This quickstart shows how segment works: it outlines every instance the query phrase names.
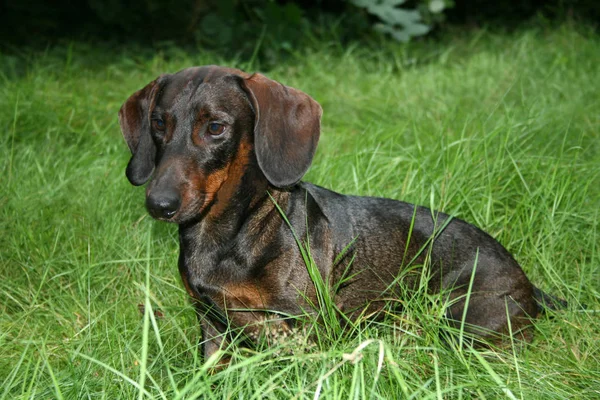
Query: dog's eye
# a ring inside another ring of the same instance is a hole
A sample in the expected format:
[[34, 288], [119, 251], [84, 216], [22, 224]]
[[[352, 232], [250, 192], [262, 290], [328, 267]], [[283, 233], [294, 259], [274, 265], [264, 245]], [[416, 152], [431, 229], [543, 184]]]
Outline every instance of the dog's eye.
[[157, 130], [162, 131], [164, 130], [166, 126], [165, 122], [161, 119], [153, 119], [152, 122], [153, 127]]
[[226, 127], [222, 124], [221, 124], [213, 122], [208, 125], [208, 133], [213, 136], [218, 136], [222, 134], [225, 128]]

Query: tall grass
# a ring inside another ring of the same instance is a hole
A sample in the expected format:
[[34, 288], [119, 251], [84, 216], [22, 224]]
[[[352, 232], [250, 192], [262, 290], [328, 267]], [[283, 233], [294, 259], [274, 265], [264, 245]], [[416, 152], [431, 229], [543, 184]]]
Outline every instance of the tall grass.
[[258, 352], [233, 348], [222, 349], [235, 359], [231, 367], [214, 373], [214, 359], [203, 362], [196, 351], [200, 328], [177, 275], [177, 227], [150, 220], [143, 207], [143, 190], [129, 185], [123, 174], [129, 155], [118, 128], [116, 113], [124, 99], [159, 74], [193, 65], [218, 63], [253, 69], [261, 67], [200, 52], [192, 54], [176, 48], [156, 54], [123, 49], [101, 49], [77, 42], [45, 52], [0, 56], [0, 123], [5, 133], [0, 138], [0, 399], [33, 398], [160, 398], [169, 399], [274, 398], [379, 399], [402, 398], [484, 398], [551, 399], [600, 397], [600, 269], [600, 97], [600, 40], [591, 31], [565, 26], [551, 29], [533, 28], [513, 34], [494, 34], [483, 30], [457, 34], [441, 43], [390, 44], [378, 49], [324, 43], [267, 72], [269, 76], [310, 93], [324, 108], [322, 139], [315, 160], [305, 179], [343, 193], [392, 197], [439, 209], [476, 224], [493, 235], [513, 253], [536, 285], [569, 301], [568, 310], [548, 313], [537, 321], [533, 344], [486, 350], [463, 349], [440, 341], [443, 305], [438, 298], [424, 294], [402, 300], [406, 312], [361, 326], [324, 346], [287, 349], [283, 343]]

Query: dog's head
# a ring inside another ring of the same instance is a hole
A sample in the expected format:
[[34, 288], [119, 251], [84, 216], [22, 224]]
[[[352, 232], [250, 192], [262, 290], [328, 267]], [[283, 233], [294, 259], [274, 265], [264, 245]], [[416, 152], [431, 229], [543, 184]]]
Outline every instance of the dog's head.
[[232, 195], [249, 168], [255, 168], [254, 174], [276, 187], [284, 188], [296, 184], [306, 172], [311, 163], [320, 134], [321, 107], [311, 97], [296, 89], [282, 85], [259, 74], [247, 74], [239, 70], [214, 66], [187, 68], [175, 74], [162, 75], [134, 94], [124, 103], [119, 112], [121, 129], [132, 154], [125, 174], [133, 185], [141, 185], [150, 180], [146, 190], [146, 204], [149, 211], [155, 218], [181, 223], [197, 217], [216, 202]]

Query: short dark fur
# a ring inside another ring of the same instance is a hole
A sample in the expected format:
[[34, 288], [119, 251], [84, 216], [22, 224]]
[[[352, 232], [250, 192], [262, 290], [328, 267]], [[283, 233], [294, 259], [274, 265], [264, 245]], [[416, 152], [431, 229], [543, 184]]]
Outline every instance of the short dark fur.
[[[150, 181], [146, 191], [146, 206], [153, 217], [179, 224], [180, 249], [179, 268], [185, 287], [196, 303], [201, 317], [204, 354], [209, 356], [224, 343], [228, 326], [243, 328], [250, 338], [257, 337], [266, 320], [276, 316], [300, 315], [310, 308], [304, 297], [315, 299], [315, 290], [290, 228], [274, 204], [279, 204], [299, 238], [308, 236], [312, 255], [323, 277], [335, 282], [345, 279], [333, 296], [338, 307], [351, 318], [379, 310], [386, 299], [399, 296], [417, 285], [420, 271], [407, 272], [409, 266], [423, 265], [429, 256], [428, 291], [448, 293], [449, 304], [446, 315], [450, 324], [461, 325], [467, 291], [472, 278], [472, 288], [465, 320], [467, 330], [488, 340], [508, 332], [508, 312], [512, 332], [524, 332], [539, 312], [538, 301], [550, 298], [531, 284], [516, 261], [496, 240], [472, 225], [442, 213], [391, 199], [347, 196], [307, 183], [299, 182], [311, 163], [320, 134], [321, 107], [306, 94], [257, 74], [250, 75], [238, 70], [214, 66], [187, 69], [172, 75], [163, 75], [130, 97], [119, 112], [122, 131], [133, 155], [127, 169], [127, 176], [134, 186]], [[289, 319], [281, 318], [269, 323], [282, 331], [288, 330], [292, 324]], [[219, 137], [208, 132], [211, 123], [217, 123], [225, 129]], [[334, 259], [352, 243], [345, 257], [334, 266]], [[391, 284], [400, 274], [405, 274], [400, 284]]]

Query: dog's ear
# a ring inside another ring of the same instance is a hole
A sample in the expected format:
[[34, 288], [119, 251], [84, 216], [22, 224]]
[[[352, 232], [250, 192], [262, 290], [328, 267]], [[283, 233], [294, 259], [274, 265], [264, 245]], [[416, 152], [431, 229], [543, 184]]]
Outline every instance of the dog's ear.
[[278, 187], [288, 187], [298, 182], [307, 171], [312, 161], [320, 135], [320, 120], [322, 112], [321, 106], [307, 94], [269, 79], [260, 74], [254, 74], [243, 80], [244, 84], [255, 112], [255, 121], [254, 134], [255, 150], [259, 166], [270, 183]]
[[143, 184], [148, 181], [152, 174], [155, 166], [156, 151], [156, 147], [151, 136], [149, 110], [158, 88], [158, 79], [131, 95], [128, 99], [121, 107], [119, 113], [119, 121], [122, 132], [132, 154], [126, 170], [126, 175], [131, 184], [138, 186]]

